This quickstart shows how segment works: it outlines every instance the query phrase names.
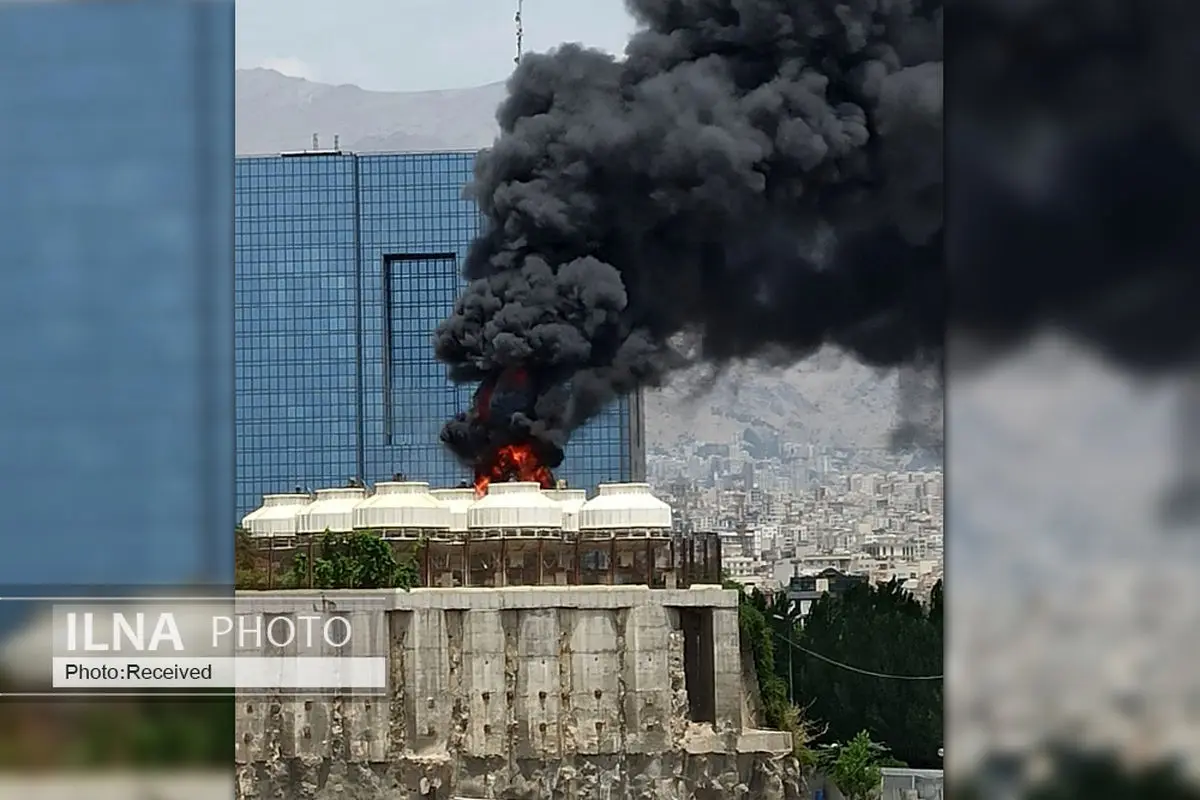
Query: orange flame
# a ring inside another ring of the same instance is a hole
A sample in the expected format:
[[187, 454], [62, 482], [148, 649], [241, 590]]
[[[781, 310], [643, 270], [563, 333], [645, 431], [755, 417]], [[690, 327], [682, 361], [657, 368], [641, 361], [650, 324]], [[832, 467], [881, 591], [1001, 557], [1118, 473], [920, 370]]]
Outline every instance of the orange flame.
[[476, 496], [483, 496], [491, 482], [511, 482], [515, 481], [539, 483], [544, 489], [552, 489], [555, 485], [555, 479], [550, 469], [541, 462], [533, 446], [526, 443], [507, 445], [496, 451], [490, 463], [477, 467], [474, 481]]

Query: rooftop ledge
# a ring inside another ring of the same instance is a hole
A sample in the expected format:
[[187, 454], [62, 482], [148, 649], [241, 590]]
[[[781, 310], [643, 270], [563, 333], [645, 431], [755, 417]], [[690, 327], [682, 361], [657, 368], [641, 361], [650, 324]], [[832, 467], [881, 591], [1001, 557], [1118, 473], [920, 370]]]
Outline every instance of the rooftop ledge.
[[324, 610], [355, 611], [405, 611], [429, 609], [477, 610], [568, 608], [599, 609], [626, 608], [643, 605], [686, 607], [737, 608], [738, 592], [715, 585], [695, 585], [686, 589], [656, 589], [635, 585], [623, 586], [595, 585], [591, 586], [549, 586], [440, 588], [350, 590], [237, 591], [236, 600], [239, 609], [271, 613], [288, 612], [307, 605]]

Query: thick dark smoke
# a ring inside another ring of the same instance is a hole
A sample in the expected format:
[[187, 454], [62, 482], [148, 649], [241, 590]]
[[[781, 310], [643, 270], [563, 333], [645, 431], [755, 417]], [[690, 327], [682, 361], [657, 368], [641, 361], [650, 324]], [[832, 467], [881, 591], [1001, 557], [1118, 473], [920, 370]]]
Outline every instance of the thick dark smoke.
[[[941, 5], [865, 2], [856, 4], [639, 0], [628, 5], [645, 29], [630, 42], [624, 62], [574, 46], [525, 58], [510, 81], [510, 96], [498, 112], [502, 135], [478, 160], [472, 193], [486, 217], [486, 230], [471, 249], [464, 269], [471, 284], [439, 331], [435, 348], [455, 381], [485, 381], [506, 368], [521, 366], [569, 390], [541, 405], [543, 434], [560, 441], [617, 395], [658, 383], [694, 359], [717, 363], [752, 357], [792, 362], [832, 343], [870, 364], [891, 366], [938, 358], [943, 341]], [[671, 343], [678, 333], [691, 333], [698, 347], [686, 357]], [[451, 441], [478, 420], [470, 414], [446, 429]]]
[[[1127, 368], [1155, 372], [1197, 360], [1197, 239], [1190, 197], [1199, 180], [1195, 37], [1200, 6], [1185, 1], [960, 0], [951, 9], [950, 147], [943, 151], [943, 3], [914, 0], [629, 0], [629, 8], [643, 26], [621, 61], [573, 46], [526, 58], [512, 77], [496, 146], [480, 156], [471, 192], [487, 218], [464, 268], [470, 285], [438, 332], [436, 350], [456, 381], [477, 381], [519, 364], [570, 390], [547, 402], [542, 428], [559, 442], [616, 395], [664, 382], [673, 371], [698, 359], [719, 365], [742, 358], [789, 364], [831, 344], [869, 365], [906, 367], [922, 377], [912, 398], [936, 396], [926, 379], [941, 377], [947, 331], [973, 341], [972, 360], [1011, 348], [1042, 327], [1059, 328], [1083, 339]], [[950, 174], [948, 232], [943, 222], [943, 158]], [[683, 332], [699, 345], [684, 355], [672, 345]]]
[[1200, 243], [1192, 198], [1200, 181], [1200, 114], [1194, 101], [1200, 75], [1200, 53], [1194, 45], [1200, 30], [1200, 6], [1178, 0], [1075, 2], [1068, 0], [1014, 3], [980, 0], [955, 6], [948, 38], [953, 66], [949, 88], [955, 122], [948, 140], [951, 209], [947, 256], [953, 327], [991, 344], [1018, 344], [1029, 333], [1048, 325], [1073, 333], [1128, 369], [1151, 373], [1171, 370], [1196, 358], [1200, 317], [1194, 312], [1200, 281], [1196, 260]]
[[[1200, 338], [1200, 227], [1195, 224], [1195, 195], [1200, 183], [1200, 48], [1200, 5], [1182, 0], [1038, 0], [1015, 3], [998, 0], [977, 0], [955, 6], [946, 40], [951, 46], [948, 90], [954, 121], [948, 138], [949, 206], [948, 262], [953, 331], [959, 331], [994, 350], [1014, 347], [1039, 328], [1051, 327], [1070, 333], [1127, 370], [1154, 378], [1197, 372]], [[1163, 506], [1172, 524], [1200, 519], [1200, 483], [1195, 431], [1200, 412], [1200, 396], [1185, 387], [1179, 414], [1178, 473]], [[950, 352], [954, 366], [981, 362], [955, 345]]]

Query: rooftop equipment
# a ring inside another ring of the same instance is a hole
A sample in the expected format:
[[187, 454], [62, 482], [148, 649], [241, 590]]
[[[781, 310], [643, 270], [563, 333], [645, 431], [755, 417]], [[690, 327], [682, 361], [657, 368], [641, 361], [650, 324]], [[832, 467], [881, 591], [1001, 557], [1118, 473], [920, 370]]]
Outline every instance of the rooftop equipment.
[[299, 513], [297, 519], [297, 533], [302, 534], [320, 534], [327, 531], [335, 533], [345, 533], [353, 531], [353, 510], [366, 496], [366, 490], [357, 486], [316, 490], [314, 501]]
[[587, 500], [586, 491], [579, 489], [567, 489], [560, 486], [560, 488], [543, 491], [546, 496], [560, 503], [563, 509], [563, 531], [577, 532], [579, 528], [579, 514], [580, 510]]
[[546, 495], [537, 482], [501, 482], [490, 484], [486, 495], [475, 502], [468, 510], [468, 526], [473, 532], [492, 533], [502, 536], [519, 532], [527, 535], [539, 531], [553, 530], [562, 531], [564, 512], [562, 505]]
[[373, 495], [360, 502], [353, 510], [353, 526], [355, 530], [371, 530], [380, 532], [385, 538], [416, 538], [434, 531], [449, 531], [451, 524], [451, 512], [448, 506], [441, 502], [431, 494], [428, 483], [411, 481], [377, 482]]
[[611, 483], [599, 485], [597, 496], [583, 504], [579, 511], [579, 529], [583, 532], [593, 532], [610, 531], [638, 536], [668, 536], [672, 526], [672, 511], [669, 505], [653, 495], [648, 483]]
[[431, 491], [431, 495], [444, 504], [450, 510], [450, 532], [466, 532], [468, 528], [468, 509], [477, 501], [474, 488], [456, 488], [454, 489], [436, 489]]
[[266, 494], [263, 499], [263, 505], [243, 517], [241, 527], [253, 536], [276, 537], [291, 537], [297, 533], [298, 516], [312, 501], [312, 496], [306, 493]]

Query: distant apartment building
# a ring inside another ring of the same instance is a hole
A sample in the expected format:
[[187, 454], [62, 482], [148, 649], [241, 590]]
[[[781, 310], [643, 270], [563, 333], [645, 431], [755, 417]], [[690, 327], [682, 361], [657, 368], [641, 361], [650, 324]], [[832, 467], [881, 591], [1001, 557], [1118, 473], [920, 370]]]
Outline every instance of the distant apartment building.
[[[449, 488], [470, 475], [439, 443], [443, 422], [468, 405], [474, 386], [453, 386], [433, 354], [432, 337], [463, 285], [458, 268], [481, 223], [476, 207], [461, 194], [472, 174], [474, 153], [356, 154], [331, 150], [236, 159], [236, 293], [237, 502], [239, 515], [256, 507], [264, 493], [338, 485], [350, 478], [371, 482], [401, 473]], [[617, 401], [574, 435], [557, 476], [588, 490], [605, 481], [645, 480], [645, 451], [640, 397]]]
[[834, 597], [839, 597], [854, 587], [868, 582], [868, 576], [856, 574], [847, 574], [833, 568], [827, 568], [818, 573], [810, 575], [794, 575], [786, 586], [785, 591], [788, 598], [794, 605], [801, 616], [807, 615], [813, 603], [827, 593]]

